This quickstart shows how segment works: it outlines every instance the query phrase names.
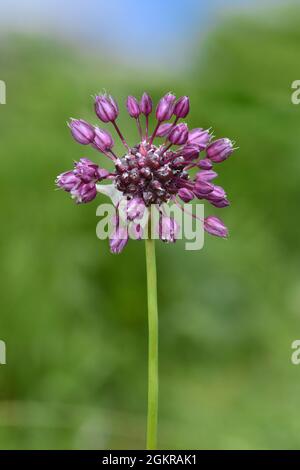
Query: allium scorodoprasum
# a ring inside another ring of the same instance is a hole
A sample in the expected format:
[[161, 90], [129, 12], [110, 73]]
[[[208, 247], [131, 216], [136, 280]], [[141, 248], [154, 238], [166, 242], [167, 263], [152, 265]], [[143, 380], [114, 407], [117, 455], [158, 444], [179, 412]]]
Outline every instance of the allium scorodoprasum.
[[[95, 97], [95, 112], [102, 122], [109, 123], [114, 127], [126, 150], [124, 155], [119, 157], [113, 152], [114, 141], [109, 131], [95, 127], [83, 120], [72, 119], [69, 124], [72, 135], [77, 142], [83, 145], [90, 145], [113, 161], [115, 167], [113, 173], [103, 169], [86, 158], [81, 158], [75, 165], [73, 170], [60, 174], [56, 181], [57, 186], [70, 193], [77, 203], [86, 203], [93, 200], [98, 192], [111, 196], [117, 208], [121, 199], [127, 200], [127, 215], [129, 221], [139, 219], [146, 207], [154, 204], [159, 208], [170, 201], [177, 204], [190, 202], [194, 199], [206, 200], [216, 208], [223, 208], [229, 205], [225, 190], [211, 182], [217, 177], [217, 173], [212, 169], [213, 165], [226, 160], [234, 150], [232, 141], [226, 138], [213, 141], [209, 130], [198, 128], [189, 130], [187, 124], [177, 122], [189, 113], [190, 104], [187, 95], [177, 99], [172, 93], [168, 93], [160, 99], [155, 111], [156, 121], [153, 132], [149, 134], [149, 117], [152, 112], [152, 99], [145, 92], [139, 102], [133, 95], [127, 98], [126, 107], [130, 117], [136, 120], [140, 141], [131, 148], [126, 141], [116, 122], [119, 114], [118, 104], [111, 96], [104, 94]], [[158, 231], [160, 239], [167, 242], [176, 242], [177, 227], [175, 221], [168, 218], [161, 211]], [[112, 253], [119, 253], [127, 243], [128, 237], [121, 226], [118, 211], [114, 223], [115, 229], [109, 240]], [[203, 221], [204, 230], [213, 235], [226, 238], [229, 232], [223, 222], [216, 216], [208, 216]], [[137, 223], [136, 230], [136, 239], [141, 238], [142, 234]], [[112, 185], [98, 185], [103, 180], [110, 180]], [[145, 130], [143, 130], [141, 120], [142, 114], [145, 119]], [[160, 143], [156, 143], [156, 139], [163, 139]]]

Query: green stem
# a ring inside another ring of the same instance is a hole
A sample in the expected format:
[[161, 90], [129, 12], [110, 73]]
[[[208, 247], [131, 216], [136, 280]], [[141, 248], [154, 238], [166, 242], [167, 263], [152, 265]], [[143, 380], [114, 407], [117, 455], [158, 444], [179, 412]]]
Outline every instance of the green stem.
[[155, 241], [150, 238], [151, 231], [149, 226], [149, 238], [145, 240], [146, 248], [147, 291], [148, 297], [148, 328], [149, 332], [148, 355], [148, 406], [147, 429], [147, 449], [156, 449], [157, 439], [157, 425], [158, 403], [158, 321], [157, 298], [156, 260], [155, 255]]

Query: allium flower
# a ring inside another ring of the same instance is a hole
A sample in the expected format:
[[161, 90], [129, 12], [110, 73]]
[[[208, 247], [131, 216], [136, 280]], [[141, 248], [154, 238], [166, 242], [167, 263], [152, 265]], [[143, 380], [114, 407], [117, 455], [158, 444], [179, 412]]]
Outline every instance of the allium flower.
[[[136, 119], [141, 141], [129, 147], [116, 122], [119, 112], [117, 102], [109, 95], [100, 95], [95, 97], [95, 110], [97, 115], [103, 122], [112, 124], [123, 143], [126, 150], [123, 155], [118, 156], [113, 152], [114, 140], [108, 130], [95, 127], [83, 120], [71, 120], [69, 126], [73, 136], [78, 142], [85, 145], [89, 144], [114, 162], [114, 171], [109, 172], [86, 158], [81, 158], [72, 171], [65, 172], [57, 178], [56, 183], [60, 188], [70, 193], [77, 203], [86, 203], [95, 199], [97, 191], [108, 195], [108, 186], [114, 191], [114, 202], [117, 212], [121, 200], [126, 200], [128, 224], [135, 220], [135, 228], [138, 239], [141, 232], [138, 221], [148, 206], [155, 205], [159, 208], [170, 201], [180, 205], [180, 201], [186, 203], [195, 199], [205, 200], [215, 208], [223, 208], [229, 205], [225, 190], [212, 182], [218, 175], [212, 169], [213, 163], [218, 163], [228, 158], [233, 151], [233, 144], [229, 139], [225, 138], [211, 142], [211, 135], [209, 131], [202, 128], [189, 129], [186, 123], [177, 123], [179, 119], [187, 116], [190, 107], [189, 98], [184, 96], [177, 99], [171, 92], [161, 98], [156, 108], [156, 125], [152, 134], [148, 134], [148, 118], [152, 111], [152, 98], [145, 92], [139, 102], [133, 95], [127, 98], [126, 104], [129, 115]], [[207, 217], [202, 223], [206, 232], [219, 237], [227, 237], [227, 230], [219, 218]], [[119, 253], [127, 243], [120, 236], [125, 231], [118, 224], [111, 238], [110, 246], [113, 253]], [[161, 240], [171, 242], [176, 240], [176, 229], [170, 236], [166, 236], [167, 219], [161, 216], [158, 230]], [[145, 115], [147, 131], [143, 132], [140, 120], [141, 114]], [[159, 145], [155, 143], [155, 137], [163, 137], [167, 140]], [[111, 185], [101, 185], [97, 184], [104, 179], [109, 181]], [[172, 122], [164, 122], [169, 120], [174, 117]]]
[[[109, 241], [111, 253], [119, 254], [127, 244], [130, 236], [137, 240], [142, 239], [144, 234], [143, 218], [150, 222], [146, 225], [148, 232], [145, 239], [146, 257], [149, 339], [148, 372], [148, 396], [147, 449], [156, 449], [158, 401], [158, 322], [155, 244], [152, 234], [156, 233], [163, 242], [174, 243], [179, 236], [180, 228], [174, 217], [167, 217], [165, 203], [174, 203], [191, 216], [199, 218], [189, 212], [181, 202], [187, 203], [198, 198], [219, 209], [229, 205], [225, 189], [212, 183], [218, 175], [213, 169], [213, 163], [219, 163], [227, 159], [233, 152], [233, 143], [226, 138], [213, 141], [210, 132], [201, 128], [189, 130], [187, 124], [177, 122], [188, 115], [190, 106], [189, 98], [185, 96], [181, 97], [176, 101], [176, 96], [169, 92], [161, 98], [156, 108], [156, 121], [153, 132], [149, 134], [149, 118], [152, 112], [152, 99], [146, 92], [139, 101], [133, 96], [127, 97], [126, 106], [130, 117], [135, 119], [140, 138], [138, 143], [130, 146], [125, 139], [116, 121], [119, 114], [117, 102], [109, 95], [104, 94], [95, 97], [94, 109], [98, 117], [102, 122], [111, 124], [125, 147], [124, 153], [118, 157], [114, 150], [114, 139], [107, 130], [95, 127], [83, 120], [71, 120], [69, 125], [73, 138], [81, 144], [88, 145], [104, 154], [114, 164], [112, 172], [102, 168], [87, 158], [82, 158], [74, 164], [74, 169], [59, 175], [56, 180], [57, 186], [70, 194], [77, 204], [91, 202], [99, 192], [111, 198], [114, 206], [114, 215], [111, 220], [113, 228]], [[211, 215], [200, 220], [205, 231], [212, 235], [223, 238], [227, 237], [228, 231], [221, 219]], [[153, 227], [147, 209], [153, 205], [157, 207], [159, 218], [157, 225]], [[164, 142], [156, 143], [155, 137], [164, 138]], [[144, 132], [141, 123], [141, 118], [145, 119], [145, 128]], [[98, 184], [103, 180], [106, 184]]]

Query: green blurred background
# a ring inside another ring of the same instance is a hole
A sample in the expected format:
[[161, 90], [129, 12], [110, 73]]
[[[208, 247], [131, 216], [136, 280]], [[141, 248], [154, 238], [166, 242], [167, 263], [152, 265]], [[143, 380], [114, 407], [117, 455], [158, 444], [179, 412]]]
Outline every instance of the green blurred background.
[[[0, 449], [99, 449], [144, 448], [145, 437], [147, 384], [147, 322], [144, 253], [144, 244], [131, 241], [120, 257], [111, 255], [106, 241], [97, 240], [95, 232], [97, 202], [76, 207], [67, 195], [54, 190], [54, 180], [57, 174], [71, 167], [72, 161], [86, 155], [103, 164], [105, 158], [76, 144], [71, 138], [65, 123], [70, 115], [96, 122], [90, 96], [105, 88], [122, 103], [128, 93], [140, 96], [145, 89], [157, 100], [166, 91], [190, 95], [192, 106], [188, 121], [190, 126], [212, 127], [217, 137], [230, 136], [240, 148], [230, 159], [218, 167], [220, 184], [226, 188], [232, 204], [227, 210], [207, 208], [207, 212], [219, 215], [230, 228], [229, 241], [206, 236], [204, 249], [198, 252], [184, 250], [184, 242], [170, 246], [157, 243], [160, 329], [160, 382], [159, 447], [163, 449], [300, 449], [300, 367], [291, 364], [291, 342], [300, 338], [300, 224], [298, 220], [300, 153], [299, 127], [300, 107], [291, 103], [291, 83], [300, 78], [300, 10], [294, 6], [279, 8], [271, 3], [264, 9], [231, 13], [194, 40], [186, 54], [190, 58], [180, 67], [164, 67], [163, 62], [149, 67], [113, 58], [106, 51], [92, 52], [60, 37], [35, 33], [2, 33], [0, 45], [0, 78], [7, 83], [7, 105], [0, 106], [1, 190], [0, 275], [0, 338], [7, 343], [7, 365], [0, 365]], [[119, 123], [131, 143], [136, 137], [133, 122], [127, 117], [123, 106]]]

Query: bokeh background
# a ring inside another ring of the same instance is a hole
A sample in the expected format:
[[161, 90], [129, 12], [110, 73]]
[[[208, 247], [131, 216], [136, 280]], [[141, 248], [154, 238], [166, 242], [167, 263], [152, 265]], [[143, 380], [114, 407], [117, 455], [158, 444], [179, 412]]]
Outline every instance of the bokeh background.
[[[141, 95], [145, 89], [156, 99], [168, 91], [191, 96], [192, 108], [188, 121], [191, 126], [212, 127], [215, 135], [232, 137], [240, 148], [230, 159], [218, 167], [220, 184], [227, 189], [232, 206], [219, 212], [231, 231], [227, 241], [207, 236], [204, 249], [198, 252], [185, 251], [182, 241], [170, 246], [158, 243], [160, 342], [160, 382], [159, 447], [165, 449], [300, 449], [300, 367], [291, 364], [291, 341], [300, 338], [300, 251], [299, 194], [300, 148], [299, 129], [300, 107], [291, 103], [291, 83], [300, 78], [300, 2], [163, 0], [58, 1], [3, 0], [0, 17], [0, 79], [7, 83], [7, 105], [0, 105], [1, 197], [0, 264], [0, 338], [7, 344], [7, 365], [0, 365], [0, 449], [99, 449], [144, 448], [145, 436], [147, 380], [147, 318], [143, 243], [131, 242], [120, 256], [110, 255], [107, 242], [96, 239], [96, 202], [76, 207], [66, 194], [53, 190], [55, 175], [72, 166], [72, 161], [86, 155], [103, 164], [105, 158], [73, 142], [65, 123], [70, 116], [84, 118], [96, 124], [91, 96], [106, 88], [123, 104], [127, 94]], [[136, 139], [135, 127], [122, 108], [120, 124], [130, 142]], [[219, 216], [218, 209], [206, 209]]]

